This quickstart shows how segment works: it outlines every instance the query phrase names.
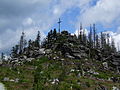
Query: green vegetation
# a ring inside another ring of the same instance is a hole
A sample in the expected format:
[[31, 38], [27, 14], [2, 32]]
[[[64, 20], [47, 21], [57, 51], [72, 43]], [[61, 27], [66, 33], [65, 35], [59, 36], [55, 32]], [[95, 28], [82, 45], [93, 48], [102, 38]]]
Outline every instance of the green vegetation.
[[[34, 86], [34, 90], [41, 90], [39, 89], [44, 90], [44, 89], [46, 90], [50, 89], [51, 90], [72, 90], [70, 89], [76, 90], [80, 90], [78, 89], [85, 90], [95, 90], [95, 89], [100, 87], [101, 86], [99, 85], [104, 86], [110, 89], [113, 87], [111, 86], [118, 86], [118, 88], [120, 84], [118, 83], [114, 83], [111, 81], [107, 81], [108, 78], [114, 75], [110, 74], [110, 75], [108, 74], [103, 72], [99, 72], [99, 75], [94, 75], [94, 73], [90, 79], [89, 75], [88, 77], [86, 72], [86, 76], [78, 76], [79, 73], [81, 73], [81, 71], [77, 71], [77, 67], [79, 66], [70, 64], [68, 65], [62, 65], [62, 62], [60, 61], [48, 60], [45, 58], [41, 58], [44, 59], [45, 59], [46, 62], [44, 62], [40, 59], [38, 59], [35, 65], [40, 66], [35, 70], [35, 74], [34, 78], [35, 76]], [[69, 60], [65, 59], [67, 60], [63, 61], [64, 63], [65, 61], [69, 63], [71, 62], [75, 62], [73, 63], [78, 62], [76, 63], [81, 62], [85, 62], [81, 60]], [[83, 67], [83, 69], [87, 68], [88, 67]], [[105, 79], [105, 81], [100, 80], [102, 79]], [[54, 81], [55, 79], [56, 81], [56, 82]], [[74, 69], [73, 71], [71, 70]], [[95, 79], [98, 78], [100, 79]], [[92, 67], [91, 68], [92, 70]], [[58, 80], [60, 81], [57, 81]]]
[[[32, 65], [23, 64], [25, 65], [14, 67], [16, 68], [7, 67], [9, 66], [4, 66], [0, 67], [0, 83], [1, 81], [4, 85], [5, 83], [5, 87], [8, 89], [6, 90], [29, 90], [27, 89], [32, 90], [34, 78], [34, 66]], [[8, 81], [4, 81], [5, 78], [9, 78], [9, 80]], [[14, 80], [19, 79], [18, 82]]]
[[[92, 60], [87, 60], [86, 62], [83, 58], [83, 60], [70, 60], [66, 58], [64, 61], [60, 61], [50, 60], [49, 61], [47, 57], [42, 57], [42, 58], [34, 60], [33, 61], [24, 63], [22, 66], [18, 66], [13, 68], [9, 68], [8, 66], [2, 66], [0, 69], [0, 81], [6, 85], [7, 90], [72, 90], [70, 89], [76, 90], [80, 90], [78, 89], [85, 90], [95, 90], [95, 89], [100, 87], [101, 86], [107, 87], [110, 90], [111, 90], [113, 86], [115, 86], [120, 87], [120, 84], [118, 83], [114, 83], [111, 81], [107, 81], [109, 77], [114, 76], [119, 77], [118, 75], [114, 75], [111, 73], [100, 71], [98, 67], [102, 64], [99, 61], [92, 63]], [[98, 71], [99, 74], [97, 75], [91, 74], [87, 72], [86, 71], [84, 76], [82, 76], [82, 74], [81, 67], [78, 68], [78, 66], [82, 64], [83, 63], [84, 63], [84, 67], [82, 67], [84, 71], [86, 68], [93, 69], [94, 69], [94, 71]], [[19, 80], [18, 82], [8, 81], [4, 81], [2, 80], [6, 77], [9, 77], [9, 79], [14, 79], [19, 78]], [[97, 65], [95, 69], [93, 68], [95, 67], [91, 66], [92, 64], [96, 64]], [[79, 65], [75, 64], [71, 64], [72, 63], [80, 63]], [[91, 65], [87, 65], [89, 62]], [[70, 64], [66, 64], [65, 64], [66, 62]], [[102, 80], [103, 79], [105, 80]]]

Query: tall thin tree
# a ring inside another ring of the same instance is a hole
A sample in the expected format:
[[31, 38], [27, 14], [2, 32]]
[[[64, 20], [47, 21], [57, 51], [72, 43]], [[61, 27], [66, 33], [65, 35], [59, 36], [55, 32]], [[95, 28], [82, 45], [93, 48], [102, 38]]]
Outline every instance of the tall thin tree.
[[27, 43], [25, 39], [25, 33], [23, 31], [22, 34], [20, 38], [19, 51], [20, 54], [23, 53], [25, 46], [26, 48]]
[[94, 23], [93, 26], [93, 32], [94, 44], [94, 49], [96, 46], [96, 28]]
[[90, 32], [88, 36], [90, 45], [91, 49], [93, 46], [92, 33], [92, 28], [90, 23]]
[[40, 48], [41, 44], [40, 45], [41, 41], [40, 43], [41, 37], [40, 32], [39, 30], [35, 41], [35, 47], [36, 47]]
[[82, 31], [83, 27], [82, 29], [82, 22], [80, 25], [80, 34], [79, 39], [80, 37], [80, 44], [83, 40], [82, 41], [83, 38]]

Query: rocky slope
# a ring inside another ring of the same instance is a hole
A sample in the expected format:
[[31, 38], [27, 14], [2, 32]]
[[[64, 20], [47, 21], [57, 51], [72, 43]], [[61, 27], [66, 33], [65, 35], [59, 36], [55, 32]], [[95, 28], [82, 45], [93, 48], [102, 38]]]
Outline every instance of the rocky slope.
[[42, 48], [35, 47], [27, 48], [25, 50], [22, 54], [17, 57], [12, 58], [8, 61], [4, 61], [1, 65], [0, 72], [0, 81], [3, 82], [8, 89], [12, 88], [12, 90], [16, 90], [16, 88], [19, 90], [32, 90], [30, 89], [39, 90], [49, 90], [47, 89], [54, 90], [119, 90], [120, 88], [120, 53], [118, 52], [109, 52], [108, 49], [104, 48], [99, 48], [91, 47], [87, 44], [79, 41], [76, 36], [72, 35], [70, 35], [67, 31], [63, 31], [63, 32], [57, 34], [53, 37], [49, 36], [50, 38], [49, 40], [44, 42], [42, 46]]
[[38, 90], [42, 89], [43, 90], [49, 90], [47, 89], [54, 90], [77, 90], [119, 90], [120, 86], [120, 74], [115, 72], [108, 69], [108, 65], [104, 62], [103, 64], [103, 62], [90, 59], [75, 59], [60, 57], [59, 54], [55, 53], [53, 55], [52, 53], [52, 58], [48, 57], [47, 55], [40, 58], [25, 62], [23, 62], [23, 64], [19, 66], [12, 67], [6, 66], [2, 66], [0, 70], [0, 81], [5, 84], [6, 88], [9, 90], [32, 90], [30, 89]]

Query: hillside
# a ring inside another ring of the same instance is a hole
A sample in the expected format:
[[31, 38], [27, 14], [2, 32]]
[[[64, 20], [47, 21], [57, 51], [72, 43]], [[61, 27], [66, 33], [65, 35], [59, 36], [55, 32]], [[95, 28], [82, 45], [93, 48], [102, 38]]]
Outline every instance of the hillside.
[[110, 72], [109, 70], [104, 70], [103, 67], [102, 63], [98, 61], [88, 60], [89, 59], [77, 60], [72, 60], [65, 58], [64, 60], [63, 58], [57, 61], [55, 60], [47, 60], [47, 58], [46, 57], [46, 62], [44, 58], [43, 61], [40, 59], [39, 58], [36, 64], [40, 63], [39, 64], [39, 66], [36, 70], [35, 77], [35, 86], [34, 84], [35, 90], [39, 90], [39, 88], [42, 88], [46, 90], [48, 89], [53, 90], [71, 90], [106, 90], [106, 89], [110, 90], [114, 87], [113, 86], [120, 88], [119, 83], [118, 81], [112, 81], [112, 77], [116, 78], [120, 77], [120, 75], [115, 75], [114, 72]]
[[[77, 90], [114, 90], [116, 89], [111, 89], [115, 87], [120, 88], [120, 86], [119, 81], [114, 78], [120, 78], [120, 75], [116, 74], [115, 73], [108, 70], [105, 70], [103, 64], [99, 61], [85, 59], [79, 60], [76, 59], [72, 60], [67, 58], [63, 58], [56, 60], [50, 60], [46, 57], [42, 57], [39, 59], [34, 60], [31, 62], [25, 62], [22, 66], [18, 66], [15, 68], [10, 68], [6, 66], [0, 68], [0, 81], [4, 83], [7, 89], [8, 90], [33, 90], [31, 89], [38, 90], [49, 90], [47, 89], [54, 90]], [[16, 80], [17, 78], [18, 80], [18, 81]]]
[[[0, 81], [5, 84], [5, 87], [9, 90], [49, 90], [47, 89], [54, 90], [119, 90], [120, 86], [120, 53], [116, 51], [116, 49], [113, 42], [110, 44], [105, 37], [105, 36], [106, 35], [101, 33], [101, 39], [97, 40], [97, 38], [95, 39], [90, 39], [91, 37], [88, 38], [85, 34], [85, 33], [81, 34], [77, 37], [76, 35], [72, 35], [67, 31], [62, 31], [61, 33], [57, 33], [55, 29], [54, 30], [49, 32], [47, 36], [40, 46], [39, 41], [39, 37], [40, 39], [39, 31], [35, 41], [29, 41], [29, 45], [25, 48], [21, 45], [20, 51], [17, 47], [17, 44], [13, 49], [11, 54], [11, 58], [7, 61], [3, 61], [1, 65], [0, 72]], [[98, 41], [101, 40], [101, 43]]]

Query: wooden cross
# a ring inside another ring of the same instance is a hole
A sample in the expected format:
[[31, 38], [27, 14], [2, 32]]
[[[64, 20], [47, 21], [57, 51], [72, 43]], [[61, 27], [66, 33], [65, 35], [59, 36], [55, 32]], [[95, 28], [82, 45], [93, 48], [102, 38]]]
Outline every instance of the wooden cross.
[[59, 34], [60, 32], [60, 27], [62, 20], [61, 22], [60, 17], [58, 22], [59, 26]]

